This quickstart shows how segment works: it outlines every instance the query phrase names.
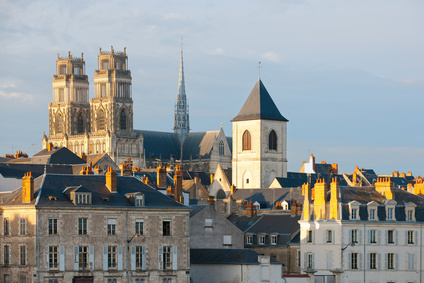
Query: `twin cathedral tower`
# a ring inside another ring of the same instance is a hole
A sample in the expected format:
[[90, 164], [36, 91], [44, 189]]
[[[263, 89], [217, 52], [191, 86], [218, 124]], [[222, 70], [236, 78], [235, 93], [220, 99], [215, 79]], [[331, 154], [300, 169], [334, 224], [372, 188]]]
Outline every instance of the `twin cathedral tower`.
[[[105, 51], [100, 48], [94, 78], [94, 97], [89, 100], [89, 82], [85, 70], [85, 62], [82, 53], [80, 58], [73, 57], [69, 51], [67, 57], [57, 57], [56, 66], [56, 73], [53, 77], [53, 100], [49, 105], [49, 136], [43, 135], [43, 148], [47, 148], [49, 144], [66, 147], [78, 155], [87, 154], [107, 154], [118, 164], [130, 158], [135, 166], [146, 167], [146, 160], [155, 155], [149, 152], [149, 143], [157, 147], [154, 138], [160, 137], [163, 142], [167, 136], [170, 144], [164, 145], [163, 151], [181, 147], [172, 154], [183, 160], [189, 159], [191, 164], [194, 157], [191, 148], [183, 148], [187, 144], [193, 145], [193, 141], [198, 140], [194, 146], [200, 148], [199, 154], [204, 151], [203, 157], [226, 168], [232, 168], [233, 182], [239, 188], [250, 188], [267, 187], [274, 177], [285, 177], [287, 173], [287, 120], [282, 116], [262, 83], [259, 79], [240, 112], [233, 120], [233, 139], [225, 137], [223, 130], [190, 134], [189, 111], [185, 88], [183, 60], [183, 53], [181, 49], [178, 92], [174, 113], [174, 141], [169, 137], [171, 133], [158, 132], [154, 135], [149, 131], [133, 130], [133, 119], [132, 79], [125, 47], [123, 52], [115, 51], [112, 46], [110, 51]], [[208, 167], [209, 171], [213, 173], [214, 168]]]

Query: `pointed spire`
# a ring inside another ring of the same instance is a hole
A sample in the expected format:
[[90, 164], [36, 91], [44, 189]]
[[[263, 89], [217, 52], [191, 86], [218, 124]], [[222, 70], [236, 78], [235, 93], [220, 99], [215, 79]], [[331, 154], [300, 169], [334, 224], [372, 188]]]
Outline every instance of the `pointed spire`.
[[186, 95], [185, 90], [184, 69], [183, 64], [183, 43], [181, 38], [181, 48], [180, 63], [179, 76], [178, 91], [178, 95], [177, 99], [185, 99]]
[[177, 101], [176, 101], [174, 117], [174, 133], [177, 134], [181, 142], [183, 142], [185, 137], [189, 132], [190, 128], [189, 127], [189, 113], [188, 102], [186, 97], [185, 86], [184, 74], [183, 59], [183, 44], [181, 38], [181, 45], [180, 66], [179, 75], [178, 90]]

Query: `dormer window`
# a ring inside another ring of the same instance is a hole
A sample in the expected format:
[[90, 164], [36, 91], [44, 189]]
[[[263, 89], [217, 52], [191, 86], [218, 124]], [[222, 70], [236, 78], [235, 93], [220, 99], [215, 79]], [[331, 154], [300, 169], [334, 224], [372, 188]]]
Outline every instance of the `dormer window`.
[[387, 208], [387, 220], [393, 220], [393, 208]]
[[144, 195], [136, 195], [135, 200], [135, 206], [144, 206]]
[[377, 209], [370, 209], [369, 218], [369, 220], [375, 220], [376, 210]]
[[410, 202], [411, 203], [406, 203], [405, 205], [406, 221], [416, 221], [415, 216], [415, 209], [416, 205], [415, 204]]
[[68, 196], [75, 206], [76, 205], [91, 205], [92, 203], [92, 196], [90, 191], [85, 188], [81, 186], [75, 186], [73, 187], [67, 187], [64, 191], [63, 193]]
[[374, 221], [378, 220], [377, 210], [379, 205], [377, 202], [373, 201], [372, 201], [367, 204], [368, 216], [368, 220], [370, 220]]
[[286, 202], [285, 200], [281, 202], [281, 206], [283, 210], [288, 210], [289, 209], [288, 206], [287, 200]]
[[75, 194], [76, 200], [76, 204], [78, 205], [82, 205], [91, 204], [91, 194], [89, 193], [77, 193]]
[[350, 215], [350, 220], [359, 220], [359, 211], [360, 203], [356, 201], [353, 201], [349, 203]]
[[357, 208], [352, 208], [351, 211], [351, 218], [352, 220], [356, 220], [357, 218]]
[[396, 201], [390, 199], [390, 200], [385, 201], [386, 211], [386, 220], [389, 221], [394, 221], [396, 220], [395, 211]]

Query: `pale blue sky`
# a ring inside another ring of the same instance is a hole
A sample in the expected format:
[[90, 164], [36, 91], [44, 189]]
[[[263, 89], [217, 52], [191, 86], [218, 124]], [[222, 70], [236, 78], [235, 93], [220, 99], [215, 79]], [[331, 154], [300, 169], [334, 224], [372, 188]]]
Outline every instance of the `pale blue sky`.
[[75, 57], [84, 52], [86, 71], [90, 81], [90, 97], [93, 96], [93, 78], [99, 48], [121, 50], [126, 47], [133, 79], [134, 123], [136, 129], [171, 131], [173, 126], [173, 107], [177, 93], [180, 38], [184, 36], [184, 58], [187, 95], [189, 99], [192, 131], [218, 130], [222, 121], [227, 136], [232, 134], [230, 120], [237, 114], [258, 78], [258, 61], [262, 61], [261, 78], [282, 114], [288, 119], [288, 170], [297, 171], [312, 152], [319, 161], [336, 162], [343, 172], [352, 172], [355, 166], [375, 169], [376, 173], [387, 174], [395, 170], [423, 175], [424, 135], [422, 130], [424, 95], [424, 2], [380, 0], [372, 1], [303, 1], [299, 0], [229, 1], [105, 1], [0, 1], [0, 156], [18, 149], [33, 154], [33, 143], [36, 152], [41, 149], [42, 132], [48, 132], [48, 104], [52, 98], [51, 82], [55, 69], [56, 53], [64, 57], [69, 49]]

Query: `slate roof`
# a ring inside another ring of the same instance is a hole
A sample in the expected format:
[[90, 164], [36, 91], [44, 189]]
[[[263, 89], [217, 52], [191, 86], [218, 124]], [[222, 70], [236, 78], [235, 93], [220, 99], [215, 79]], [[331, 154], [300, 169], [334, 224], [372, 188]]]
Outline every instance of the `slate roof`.
[[20, 179], [28, 172], [32, 172], [32, 176], [35, 178], [43, 174], [45, 169], [47, 173], [66, 174], [76, 174], [80, 171], [84, 164], [78, 165], [47, 165], [39, 164], [17, 163], [0, 163], [0, 173], [3, 177], [8, 178], [16, 178]]
[[228, 220], [231, 222], [242, 231], [244, 232], [250, 227], [257, 221], [262, 217], [262, 215], [260, 216], [254, 215], [256, 216], [250, 217], [243, 215], [234, 214], [230, 216], [229, 215]]
[[0, 163], [4, 163], [9, 161], [12, 159], [10, 158], [0, 157]]
[[277, 177], [276, 179], [280, 186], [284, 188], [296, 187], [300, 187], [305, 183], [309, 181], [310, 181], [312, 188], [316, 182], [317, 179], [324, 179], [327, 183], [331, 182], [332, 177], [333, 178], [337, 178], [338, 181], [341, 186], [346, 186], [347, 182], [346, 181], [342, 175], [330, 174], [332, 175], [324, 174], [310, 174], [304, 173], [292, 172], [288, 172], [287, 174], [287, 178]]
[[194, 205], [190, 206], [192, 209], [190, 213], [190, 217], [192, 217], [201, 211], [205, 208], [209, 206], [207, 205]]
[[71, 151], [65, 147], [60, 147], [58, 148], [53, 148], [52, 150], [44, 149], [36, 154], [31, 158], [31, 163], [38, 164], [85, 164], [87, 163]]
[[239, 113], [231, 122], [239, 121], [259, 119], [273, 120], [284, 121], [289, 121], [282, 116], [268, 92], [260, 79], [259, 79], [250, 94], [242, 108]]
[[178, 136], [172, 132], [146, 131], [148, 130], [133, 130], [137, 133], [141, 133], [144, 138], [143, 145], [144, 143], [145, 155], [147, 160], [152, 159], [170, 159], [172, 155], [173, 159], [180, 159], [180, 153], [181, 149], [180, 146], [180, 142]]
[[[71, 175], [47, 174], [34, 179], [34, 198], [30, 204], [22, 203], [22, 187], [6, 195], [3, 199], [2, 205], [34, 205], [38, 207], [48, 206], [62, 206], [75, 207], [75, 206], [64, 192], [68, 187], [83, 187], [91, 193], [92, 205], [78, 205], [77, 207], [135, 207], [125, 195], [129, 193], [140, 192], [144, 194], [145, 200], [145, 206], [142, 208], [162, 208], [189, 209], [189, 208], [175, 201], [171, 198], [153, 189], [153, 188], [133, 177], [121, 176], [117, 176], [117, 193], [111, 193], [105, 184], [106, 178], [104, 175]], [[56, 200], [51, 200], [49, 196], [54, 196]]]
[[210, 156], [214, 141], [219, 136], [219, 131], [210, 131], [206, 132], [189, 133], [186, 137], [183, 144], [183, 159], [188, 160], [191, 158], [195, 160], [199, 157], [204, 158], [209, 158]]
[[[259, 264], [258, 257], [260, 254], [257, 253], [248, 249], [190, 249], [190, 264], [230, 264], [241, 265], [239, 264], [248, 265], [252, 265]], [[283, 264], [278, 262], [271, 258], [271, 264]]]
[[292, 188], [277, 188], [255, 189], [240, 189], [236, 190], [233, 194], [233, 198], [236, 200], [245, 200], [254, 202], [258, 201], [259, 203], [266, 204], [266, 208], [271, 208], [275, 207], [276, 203], [286, 200], [289, 204], [291, 200], [295, 200], [303, 204], [303, 198], [301, 188], [297, 187]]

